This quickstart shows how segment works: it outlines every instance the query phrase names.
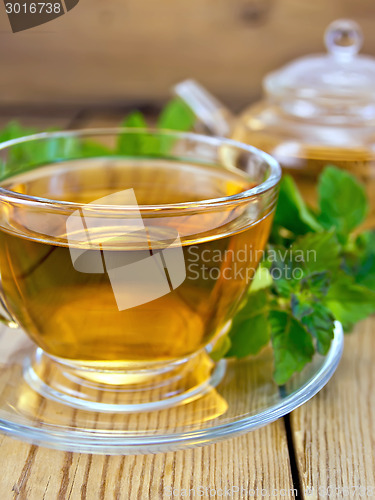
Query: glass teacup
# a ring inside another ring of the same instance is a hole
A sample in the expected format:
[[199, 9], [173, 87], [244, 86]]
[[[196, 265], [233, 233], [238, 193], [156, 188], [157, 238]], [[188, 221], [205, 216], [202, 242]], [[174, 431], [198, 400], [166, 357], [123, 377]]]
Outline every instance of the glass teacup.
[[139, 411], [179, 404], [200, 396], [221, 379], [225, 370], [225, 362], [213, 363], [208, 353], [220, 335], [225, 335], [232, 318], [252, 279], [268, 237], [276, 202], [280, 170], [276, 161], [259, 150], [230, 140], [177, 132], [130, 129], [107, 129], [46, 133], [10, 141], [1, 145], [0, 188], [0, 266], [4, 307], [9, 325], [22, 327], [37, 346], [32, 356], [25, 358], [25, 378], [34, 389], [45, 396], [79, 408], [107, 411]]

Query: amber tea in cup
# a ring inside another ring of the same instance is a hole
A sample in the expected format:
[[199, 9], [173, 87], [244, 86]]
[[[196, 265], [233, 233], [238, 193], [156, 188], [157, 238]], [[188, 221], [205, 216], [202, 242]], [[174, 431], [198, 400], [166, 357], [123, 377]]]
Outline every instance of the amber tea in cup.
[[[128, 130], [99, 130], [44, 134], [2, 144], [3, 168], [0, 189], [1, 222], [0, 233], [0, 266], [4, 304], [11, 321], [23, 328], [38, 347], [27, 364], [24, 377], [38, 392], [77, 407], [107, 410], [106, 403], [112, 396], [120, 411], [134, 411], [176, 404], [198, 396], [223, 375], [223, 369], [211, 361], [206, 351], [225, 332], [254, 274], [269, 235], [280, 173], [276, 162], [258, 150], [229, 140], [209, 138], [192, 134]], [[123, 150], [124, 139], [131, 139], [136, 148], [130, 154]], [[82, 388], [72, 393], [72, 381]]]

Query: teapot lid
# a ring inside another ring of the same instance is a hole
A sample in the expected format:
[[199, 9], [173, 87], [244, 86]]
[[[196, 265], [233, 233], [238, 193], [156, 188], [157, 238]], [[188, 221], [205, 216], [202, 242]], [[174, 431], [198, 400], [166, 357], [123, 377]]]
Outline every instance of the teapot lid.
[[351, 20], [341, 19], [330, 24], [325, 33], [325, 43], [328, 53], [299, 58], [280, 69], [267, 75], [264, 81], [264, 88], [269, 95], [282, 99], [290, 97], [313, 100], [322, 98], [328, 100], [353, 101], [364, 100], [368, 101], [375, 99], [375, 58], [358, 54], [363, 42], [362, 31], [358, 24]]

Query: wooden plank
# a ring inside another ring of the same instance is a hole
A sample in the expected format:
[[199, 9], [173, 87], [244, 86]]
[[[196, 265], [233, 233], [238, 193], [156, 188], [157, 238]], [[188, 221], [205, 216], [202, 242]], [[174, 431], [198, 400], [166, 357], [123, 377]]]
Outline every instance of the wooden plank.
[[355, 2], [351, 0], [274, 0], [193, 0], [187, 1], [165, 0], [113, 0], [107, 3], [100, 0], [81, 1], [71, 12], [49, 23], [14, 35], [4, 12], [0, 19], [0, 30], [3, 49], [0, 54], [0, 65], [3, 69], [0, 84], [0, 103], [59, 103], [93, 104], [99, 102], [114, 103], [137, 99], [164, 100], [169, 94], [169, 87], [181, 79], [195, 77], [234, 107], [241, 107], [259, 96], [263, 75], [295, 57], [324, 50], [323, 33], [328, 24], [336, 18], [352, 16], [362, 24], [365, 35], [365, 51], [375, 54], [375, 33], [373, 26], [374, 2], [370, 0]]
[[302, 490], [306, 491], [305, 498], [375, 498], [375, 367], [373, 357], [375, 350], [375, 318], [372, 317], [358, 325], [353, 333], [345, 337], [345, 348], [343, 358], [336, 373], [331, 381], [315, 398], [291, 414], [291, 424]]
[[13, 113], [11, 109], [7, 109], [5, 113], [0, 111], [0, 130], [12, 121], [17, 121], [23, 127], [33, 129], [36, 131], [42, 131], [53, 128], [63, 129], [70, 125], [72, 119], [72, 115], [59, 114], [41, 115], [35, 110], [29, 114], [22, 113], [22, 110], [15, 110]]
[[[171, 491], [183, 497], [183, 490], [195, 489], [197, 493], [202, 488], [208, 488], [216, 491], [229, 489], [233, 492], [232, 498], [254, 498], [250, 490], [263, 489], [268, 491], [283, 490], [289, 492], [293, 490], [285, 432], [282, 420], [244, 436], [206, 447], [155, 455], [133, 456], [108, 456], [67, 453], [29, 445], [4, 437], [0, 445], [0, 466], [3, 472], [0, 482], [0, 493], [2, 498], [14, 498], [22, 500], [89, 499], [138, 499], [151, 500], [172, 498]], [[293, 498], [288, 494], [285, 498]]]

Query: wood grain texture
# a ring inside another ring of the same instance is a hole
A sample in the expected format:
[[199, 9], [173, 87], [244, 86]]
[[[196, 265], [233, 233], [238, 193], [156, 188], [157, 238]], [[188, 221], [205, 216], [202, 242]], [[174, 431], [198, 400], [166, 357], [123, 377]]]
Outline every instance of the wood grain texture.
[[358, 325], [353, 333], [346, 336], [344, 354], [338, 369], [330, 382], [315, 398], [291, 414], [291, 423], [296, 454], [302, 489], [310, 495], [305, 498], [375, 498], [375, 366], [373, 357], [375, 350], [375, 318], [372, 317]]
[[11, 122], [15, 120], [23, 127], [37, 131], [44, 131], [50, 128], [59, 128], [63, 129], [68, 127], [71, 123], [75, 124], [72, 121], [72, 114], [66, 115], [58, 115], [54, 114], [53, 116], [43, 116], [32, 114], [26, 116], [20, 113], [11, 113], [7, 112], [2, 114], [0, 110], [0, 129], [6, 126]]
[[373, 29], [374, 2], [370, 0], [313, 0], [172, 0], [94, 0], [82, 1], [67, 14], [47, 24], [16, 34], [12, 33], [2, 4], [0, 20], [0, 35], [3, 49], [0, 53], [0, 64], [3, 69], [0, 79], [0, 103], [72, 103], [121, 102], [131, 99], [164, 100], [169, 94], [169, 87], [181, 79], [195, 77], [235, 108], [241, 107], [260, 95], [262, 79], [266, 73], [301, 55], [324, 51], [323, 34], [328, 24], [336, 18], [351, 16], [362, 24], [365, 35], [365, 52], [375, 54], [375, 33]]
[[172, 453], [138, 456], [103, 456], [61, 452], [24, 444], [7, 437], [3, 437], [0, 447], [0, 465], [2, 472], [0, 483], [0, 494], [2, 499], [39, 500], [85, 499], [150, 500], [171, 498], [171, 489], [181, 493], [183, 489], [211, 488], [216, 490], [237, 487], [244, 489], [242, 496], [234, 493], [233, 498], [253, 498], [245, 492], [254, 489], [293, 489], [289, 465], [288, 449], [282, 419], [272, 425], [249, 434], [214, 445]]

